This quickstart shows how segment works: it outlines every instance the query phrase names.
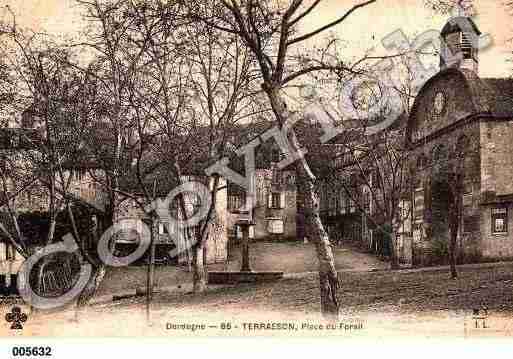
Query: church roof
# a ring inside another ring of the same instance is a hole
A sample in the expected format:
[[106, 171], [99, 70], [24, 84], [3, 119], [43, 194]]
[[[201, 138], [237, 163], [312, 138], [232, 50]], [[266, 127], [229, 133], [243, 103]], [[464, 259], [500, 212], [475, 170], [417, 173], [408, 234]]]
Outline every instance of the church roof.
[[490, 112], [494, 115], [500, 117], [513, 115], [513, 78], [485, 78], [481, 80], [492, 92], [492, 100], [490, 104]]
[[[480, 78], [475, 72], [465, 69], [449, 68], [439, 72], [424, 84], [423, 89], [428, 87], [429, 84], [445, 76], [453, 74], [460, 74], [464, 80], [470, 91], [472, 104], [474, 104], [475, 114], [482, 113], [487, 113], [493, 116], [500, 117], [509, 117], [513, 116], [513, 78]], [[416, 100], [411, 112], [414, 113], [418, 102]], [[419, 94], [423, 91], [422, 89]]]
[[[481, 113], [492, 112], [494, 99], [494, 90], [481, 78], [473, 71], [464, 68], [456, 69], [453, 68], [452, 71], [456, 71], [461, 73], [465, 79], [466, 83], [470, 90], [472, 97], [472, 101], [474, 104], [476, 112]], [[449, 72], [451, 71], [444, 71], [440, 73]]]
[[513, 78], [481, 78], [471, 71], [463, 69], [458, 70], [462, 72], [472, 93], [473, 100], [476, 105], [476, 109], [480, 112], [487, 112], [494, 116], [500, 117], [513, 116]]
[[441, 32], [441, 35], [446, 35], [457, 32], [462, 31], [462, 30], [459, 24], [464, 21], [468, 21], [477, 35], [481, 35], [482, 34], [475, 23], [471, 18], [467, 17], [460, 16], [458, 17], [454, 17], [452, 18], [446, 23]]

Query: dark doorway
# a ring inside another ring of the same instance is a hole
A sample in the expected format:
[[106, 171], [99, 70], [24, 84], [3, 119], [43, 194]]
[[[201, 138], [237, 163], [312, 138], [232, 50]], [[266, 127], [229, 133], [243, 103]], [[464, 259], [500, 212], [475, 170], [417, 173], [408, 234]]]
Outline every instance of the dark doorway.
[[435, 179], [432, 183], [431, 214], [432, 212], [432, 236], [433, 240], [438, 241], [442, 244], [447, 244], [449, 239], [449, 195], [450, 191], [448, 183], [445, 181], [440, 181]]

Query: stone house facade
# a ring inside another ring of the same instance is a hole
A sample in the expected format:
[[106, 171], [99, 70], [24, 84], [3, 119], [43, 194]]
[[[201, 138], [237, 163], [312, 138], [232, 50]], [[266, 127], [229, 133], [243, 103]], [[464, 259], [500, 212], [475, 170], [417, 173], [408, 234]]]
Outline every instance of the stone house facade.
[[[370, 241], [370, 231], [364, 209], [370, 211], [370, 203], [365, 201], [362, 193], [363, 189], [358, 186], [355, 180], [352, 186], [347, 184], [343, 185], [341, 181], [348, 178], [348, 173], [346, 169], [351, 168], [353, 161], [353, 155], [342, 146], [334, 144], [331, 144], [323, 148], [333, 154], [333, 163], [329, 164], [331, 170], [337, 175], [337, 180], [323, 180], [319, 181], [317, 188], [320, 204], [320, 215], [332, 242], [348, 241], [352, 242], [359, 241], [366, 242]], [[345, 188], [351, 188], [350, 192]]]
[[[161, 261], [166, 264], [185, 264], [189, 263], [191, 253], [189, 250], [193, 244], [189, 240], [184, 231], [176, 226], [173, 221], [169, 221], [170, 217], [177, 219], [180, 218], [176, 200], [169, 207], [165, 207], [165, 193], [154, 202], [162, 208], [158, 211], [159, 217], [156, 226], [158, 230], [156, 241], [157, 260]], [[209, 236], [204, 249], [204, 261], [208, 264], [225, 262], [227, 258], [228, 227], [227, 222], [227, 190], [225, 181], [221, 179], [217, 193], [214, 219], [209, 229]], [[115, 246], [120, 253], [126, 252], [130, 253], [139, 244], [141, 231], [138, 227], [134, 229], [132, 224], [125, 220], [140, 220], [149, 226], [150, 222], [147, 214], [134, 199], [128, 198], [120, 203], [115, 214], [115, 222], [125, 224], [116, 235]], [[189, 213], [193, 213], [197, 198], [185, 192], [184, 197], [186, 209]], [[206, 178], [201, 179], [188, 178], [184, 180], [205, 182]], [[142, 259], [147, 259], [148, 252]]]
[[[257, 240], [295, 240], [297, 236], [298, 205], [294, 171], [288, 170], [279, 170], [274, 162], [269, 169], [255, 169], [256, 205], [253, 209], [252, 214], [255, 225], [250, 228], [250, 238]], [[230, 237], [235, 240], [240, 239], [242, 235], [239, 228], [235, 224], [241, 212], [245, 209], [246, 199], [246, 193], [232, 184], [228, 184], [227, 219]]]

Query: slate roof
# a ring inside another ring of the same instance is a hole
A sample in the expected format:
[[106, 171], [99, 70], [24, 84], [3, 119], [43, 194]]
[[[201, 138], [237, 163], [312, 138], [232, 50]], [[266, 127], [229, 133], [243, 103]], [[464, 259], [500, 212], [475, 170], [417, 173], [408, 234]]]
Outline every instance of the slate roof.
[[513, 116], [513, 78], [481, 78], [472, 71], [463, 69], [460, 69], [467, 81], [467, 83], [472, 93], [473, 101], [476, 105], [476, 109], [480, 112], [487, 112], [496, 117], [504, 117]]
[[509, 78], [484, 78], [482, 80], [487, 87], [492, 91], [489, 105], [489, 110], [494, 116], [501, 117], [513, 116], [513, 79]]

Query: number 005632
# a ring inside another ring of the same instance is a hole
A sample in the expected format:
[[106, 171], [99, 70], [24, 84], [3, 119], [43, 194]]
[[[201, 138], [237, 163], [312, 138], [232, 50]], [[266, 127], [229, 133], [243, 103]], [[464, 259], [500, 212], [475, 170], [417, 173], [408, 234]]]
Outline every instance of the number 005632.
[[12, 352], [11, 352], [13, 357], [48, 357], [52, 356], [52, 348], [47, 346], [35, 346], [31, 347], [25, 346], [16, 346], [12, 348]]

